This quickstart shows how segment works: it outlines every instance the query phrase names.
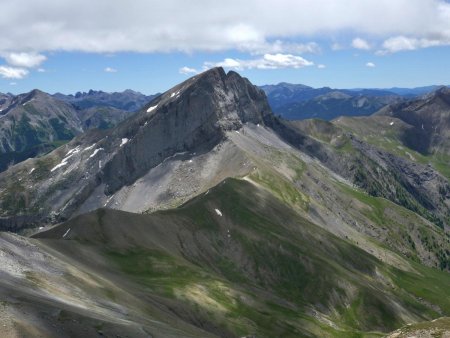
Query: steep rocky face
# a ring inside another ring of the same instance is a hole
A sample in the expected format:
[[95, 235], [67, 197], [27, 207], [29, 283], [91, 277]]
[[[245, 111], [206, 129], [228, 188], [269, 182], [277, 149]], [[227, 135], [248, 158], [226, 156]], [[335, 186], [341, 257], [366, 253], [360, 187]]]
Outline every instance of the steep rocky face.
[[[111, 130], [103, 132], [93, 132], [85, 134], [50, 154], [16, 167], [0, 176], [0, 189], [3, 193], [2, 198], [2, 211], [4, 215], [31, 213], [44, 210], [49, 213], [53, 211], [64, 218], [71, 216], [83, 202], [95, 194], [109, 197], [123, 187], [131, 184], [167, 159], [182, 155], [207, 152], [224, 140], [228, 131], [237, 130], [245, 123], [263, 124], [265, 118], [272, 115], [264, 93], [234, 72], [226, 73], [220, 68], [216, 68], [192, 78], [173, 88], [152, 101], [138, 113]], [[11, 187], [8, 180], [18, 172], [25, 177], [20, 186]], [[99, 198], [92, 208], [99, 207]]]
[[379, 111], [376, 115], [388, 116], [400, 119], [412, 127], [404, 131], [402, 138], [404, 143], [409, 147], [425, 155], [431, 154], [435, 152], [441, 152], [450, 155], [450, 88], [442, 87], [436, 91], [419, 99], [398, 104], [388, 106]]
[[137, 117], [118, 127], [114, 133], [119, 133], [132, 140], [124, 149], [116, 154], [105, 166], [103, 180], [107, 185], [107, 192], [111, 194], [125, 184], [129, 184], [166, 158], [178, 153], [202, 151], [210, 149], [224, 138], [226, 131], [239, 129], [244, 122], [263, 123], [263, 117], [271, 113], [270, 109], [266, 102], [264, 93], [234, 72], [226, 74], [222, 68], [216, 68], [185, 82], [162, 95], [153, 101]]

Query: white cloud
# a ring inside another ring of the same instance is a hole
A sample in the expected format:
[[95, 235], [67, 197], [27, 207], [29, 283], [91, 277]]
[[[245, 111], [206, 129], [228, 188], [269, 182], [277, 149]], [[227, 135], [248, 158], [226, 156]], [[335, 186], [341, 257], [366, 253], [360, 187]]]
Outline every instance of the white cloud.
[[9, 85], [14, 86], [18, 84], [15, 82], [10, 82]]
[[326, 65], [322, 64], [318, 64], [317, 67], [318, 69], [322, 69], [326, 68]]
[[370, 44], [365, 40], [361, 38], [355, 38], [354, 40], [353, 38], [352, 44], [351, 44], [353, 48], [357, 49], [366, 50], [370, 50], [371, 48]]
[[43, 73], [47, 71], [43, 68], [38, 68], [37, 71], [41, 73]]
[[104, 70], [104, 72], [111, 73], [116, 73], [117, 71], [117, 69], [109, 67], [106, 67]]
[[5, 53], [2, 55], [3, 57], [9, 65], [17, 67], [33, 68], [38, 66], [48, 58], [44, 55], [36, 53], [28, 53], [22, 52], [20, 53]]
[[2, 7], [0, 14], [0, 53], [38, 51], [77, 51], [111, 53], [122, 52], [213, 51], [237, 49], [253, 53], [283, 53], [300, 54], [303, 49], [316, 49], [295, 42], [334, 36], [340, 33], [353, 32], [362, 38], [370, 36], [373, 40], [384, 40], [392, 37], [403, 36], [413, 39], [442, 42], [450, 38], [450, 3], [443, 0], [265, 0], [262, 6], [260, 0], [231, 0], [219, 2], [205, 0], [191, 1], [169, 0], [162, 1], [150, 0], [133, 0], [132, 5], [122, 0], [97, 0], [59, 1], [56, 6], [54, 0], [31, 1], [27, 0], [15, 0]]
[[25, 77], [29, 72], [27, 69], [5, 66], [0, 66], [0, 74], [3, 78], [12, 79], [21, 79]]
[[303, 58], [299, 56], [288, 54], [284, 54], [279, 53], [275, 54], [265, 54], [263, 57], [259, 58], [244, 60], [239, 59], [227, 58], [220, 62], [205, 62], [205, 68], [217, 67], [221, 67], [234, 69], [238, 70], [251, 69], [269, 69], [292, 68], [300, 68], [314, 65], [314, 63]]
[[286, 42], [281, 40], [277, 40], [273, 42], [266, 42], [246, 43], [243, 45], [238, 47], [239, 50], [252, 53], [253, 54], [265, 54], [286, 53], [299, 54], [310, 53], [317, 54], [321, 52], [321, 48], [318, 44], [314, 42], [302, 43]]
[[440, 46], [450, 45], [450, 32], [449, 36], [445, 38], [441, 36], [438, 38], [436, 37], [432, 39], [420, 38], [422, 39], [400, 36], [392, 37], [384, 41], [382, 50], [377, 51], [377, 54], [381, 55], [403, 51], [409, 51], [424, 48]]
[[196, 69], [184, 66], [185, 67], [180, 68], [179, 71], [180, 74], [184, 74], [186, 75], [199, 73], [198, 72]]
[[377, 67], [376, 66], [373, 62], [367, 62], [366, 65], [366, 67], [373, 68]]

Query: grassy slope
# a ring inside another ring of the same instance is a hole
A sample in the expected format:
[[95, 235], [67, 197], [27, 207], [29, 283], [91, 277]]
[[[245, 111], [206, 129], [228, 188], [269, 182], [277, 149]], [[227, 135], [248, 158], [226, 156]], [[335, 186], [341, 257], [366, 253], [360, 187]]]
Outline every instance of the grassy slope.
[[[183, 320], [220, 336], [241, 336], [247, 334], [270, 337], [276, 336], [293, 337], [312, 335], [319, 336], [348, 336], [376, 335], [390, 331], [408, 322], [434, 318], [450, 312], [450, 300], [447, 296], [450, 275], [412, 263], [415, 272], [406, 272], [387, 265], [348, 242], [337, 238], [306, 220], [270, 194], [244, 181], [229, 179], [224, 183], [177, 209], [148, 215], [136, 215], [110, 210], [100, 210], [73, 220], [39, 236], [59, 238], [71, 227], [70, 238], [76, 239], [79, 246], [95, 247], [112, 264], [104, 267], [121, 276], [120, 280], [133, 280], [132, 292], [167, 305]], [[216, 214], [215, 209], [220, 210], [223, 216]]]
[[[342, 231], [340, 236], [350, 240], [358, 246], [369, 252], [383, 250], [387, 248], [399, 254], [433, 267], [444, 269], [450, 269], [450, 240], [441, 229], [428, 222], [413, 212], [383, 198], [378, 198], [370, 196], [359, 189], [353, 188], [334, 179], [323, 169], [312, 163], [307, 163], [300, 158], [297, 153], [278, 149], [264, 145], [264, 154], [255, 155], [250, 152], [246, 153], [255, 165], [255, 169], [247, 178], [271, 192], [274, 196], [306, 217], [313, 212], [322, 216], [330, 212], [349, 226], [353, 226], [353, 231], [360, 232], [356, 237]], [[329, 136], [323, 141], [334, 145], [338, 151], [346, 151], [346, 147], [351, 147], [344, 137], [339, 137], [338, 128], [329, 122], [318, 120], [311, 120], [306, 124], [306, 128], [319, 139]], [[330, 220], [326, 220], [322, 226], [333, 233]], [[371, 248], [366, 247], [370, 240]], [[332, 142], [332, 138], [338, 139]], [[321, 133], [326, 130], [325, 134]]]

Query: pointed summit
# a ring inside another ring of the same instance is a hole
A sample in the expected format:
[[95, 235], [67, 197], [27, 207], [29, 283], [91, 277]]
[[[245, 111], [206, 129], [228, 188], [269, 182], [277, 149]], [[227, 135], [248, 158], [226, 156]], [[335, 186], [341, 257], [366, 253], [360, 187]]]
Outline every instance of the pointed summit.
[[[191, 152], [208, 149], [221, 142], [226, 136], [227, 131], [240, 129], [244, 123], [263, 124], [266, 116], [272, 114], [265, 95], [263, 91], [235, 72], [230, 72], [226, 74], [222, 68], [214, 68], [193, 77], [174, 87], [153, 100], [136, 115], [112, 131], [114, 138], [121, 138], [133, 140], [124, 147], [105, 165], [104, 170], [108, 193], [112, 193], [125, 184], [129, 184], [166, 158], [178, 153]], [[125, 149], [134, 149], [129, 151]]]
[[[188, 119], [184, 122], [189, 124], [191, 119], [193, 124], [197, 118], [214, 123], [215, 127], [219, 127], [223, 130], [231, 130], [242, 127], [242, 123], [250, 122], [255, 123], [263, 123], [264, 116], [271, 114], [271, 110], [266, 99], [265, 93], [245, 78], [241, 77], [238, 73], [231, 71], [227, 74], [220, 66], [206, 71], [187, 80], [159, 96], [144, 107], [143, 111], [152, 115], [157, 111], [174, 112], [176, 119]], [[189, 112], [189, 114], [178, 114], [179, 111]]]

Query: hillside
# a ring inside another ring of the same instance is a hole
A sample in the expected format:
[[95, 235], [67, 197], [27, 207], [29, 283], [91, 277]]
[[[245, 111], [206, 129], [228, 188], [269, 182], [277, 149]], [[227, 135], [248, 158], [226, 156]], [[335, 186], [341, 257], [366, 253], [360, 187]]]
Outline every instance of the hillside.
[[0, 94], [0, 172], [5, 170], [9, 166], [23, 161], [29, 158], [38, 157], [51, 151], [89, 129], [107, 129], [116, 125], [133, 114], [138, 109], [151, 100], [155, 96], [147, 96], [129, 90], [121, 93], [108, 93], [91, 91], [87, 93], [79, 93], [75, 96], [59, 94], [51, 95], [38, 90], [34, 90], [30, 92], [15, 96], [11, 94]]
[[[44, 156], [19, 163], [0, 174], [0, 228], [24, 234], [35, 233], [31, 238], [2, 233], [0, 295], [6, 299], [0, 319], [9, 318], [7, 329], [13, 334], [54, 336], [69, 335], [104, 336], [223, 337], [340, 337], [381, 336], [412, 323], [428, 322], [449, 315], [450, 253], [449, 217], [450, 193], [449, 177], [438, 166], [418, 161], [414, 149], [396, 147], [396, 136], [415, 127], [382, 111], [371, 117], [345, 117], [333, 121], [315, 120], [288, 121], [273, 115], [264, 92], [237, 73], [215, 68], [190, 78], [157, 97], [132, 116], [108, 130], [91, 130]], [[446, 120], [445, 99], [439, 92], [417, 105], [416, 100], [407, 103], [424, 111], [441, 107], [433, 116]], [[20, 319], [14, 314], [22, 310]]]
[[75, 136], [80, 134], [83, 130], [80, 120], [74, 108], [69, 104], [57, 100], [47, 94], [37, 90], [28, 93], [12, 97], [3, 108], [0, 117], [0, 171], [6, 170], [7, 166], [47, 152], [70, 140]]
[[[89, 310], [66, 305], [64, 314], [48, 314], [39, 324], [26, 322], [22, 326], [43, 334], [75, 332], [85, 325], [88, 332], [99, 330], [107, 336], [115, 332], [132, 332], [135, 327], [150, 335], [177, 336], [193, 335], [231, 337], [251, 335], [265, 337], [278, 336], [295, 337], [312, 335], [326, 337], [357, 335], [365, 332], [377, 336], [412, 321], [418, 321], [449, 313], [450, 305], [441, 295], [450, 281], [450, 274], [431, 270], [403, 259], [395, 267], [384, 263], [346, 241], [338, 238], [309, 222], [265, 190], [245, 181], [229, 179], [201, 196], [176, 209], [147, 215], [139, 215], [104, 209], [81, 216], [48, 231], [36, 235], [33, 244], [45, 252], [58, 252], [58, 262], [76, 261], [76, 270], [71, 272], [71, 279], [77, 280], [82, 303], [90, 300]], [[56, 276], [49, 271], [30, 272], [24, 288], [14, 292], [19, 295], [35, 285], [51, 285]], [[117, 318], [114, 325], [99, 314], [95, 320], [89, 319], [107, 296], [109, 318]], [[70, 300], [75, 290], [67, 289], [57, 292], [56, 304]], [[34, 305], [45, 303], [46, 293], [35, 296]], [[421, 292], [421, 286], [433, 283], [435, 288]], [[94, 270], [96, 277], [84, 277], [82, 273]], [[89, 285], [92, 278], [97, 282], [96, 290]], [[15, 304], [6, 304], [7, 311], [13, 311]]]

